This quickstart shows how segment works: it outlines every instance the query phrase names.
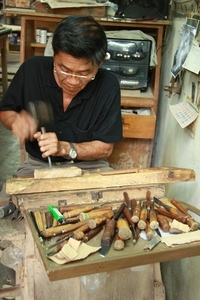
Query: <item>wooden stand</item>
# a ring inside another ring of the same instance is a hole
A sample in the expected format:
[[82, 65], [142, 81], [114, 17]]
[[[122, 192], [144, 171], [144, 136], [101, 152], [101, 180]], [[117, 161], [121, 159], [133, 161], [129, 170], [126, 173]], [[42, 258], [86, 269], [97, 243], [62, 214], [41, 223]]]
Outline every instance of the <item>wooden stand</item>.
[[7, 46], [8, 34], [12, 31], [9, 29], [5, 28], [0, 30], [0, 43], [1, 59], [2, 77], [3, 95], [6, 92], [8, 84], [7, 73]]

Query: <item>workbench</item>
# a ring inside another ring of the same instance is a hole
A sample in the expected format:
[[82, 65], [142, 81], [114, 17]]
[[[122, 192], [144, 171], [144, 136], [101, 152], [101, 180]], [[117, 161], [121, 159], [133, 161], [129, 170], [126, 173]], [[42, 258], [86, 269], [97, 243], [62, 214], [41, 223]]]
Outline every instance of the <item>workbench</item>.
[[[164, 289], [160, 275], [159, 262], [200, 255], [200, 242], [178, 246], [171, 248], [161, 243], [150, 251], [142, 250], [147, 241], [140, 239], [134, 247], [128, 240], [127, 247], [122, 251], [115, 251], [111, 248], [108, 254], [103, 259], [97, 252], [83, 260], [63, 265], [58, 265], [48, 259], [41, 244], [29, 214], [29, 210], [47, 207], [49, 205], [74, 204], [78, 205], [86, 203], [119, 203], [123, 201], [123, 193], [126, 191], [131, 199], [143, 199], [148, 191], [157, 198], [162, 198], [165, 194], [165, 184], [174, 184], [181, 181], [195, 181], [195, 171], [188, 169], [164, 168], [151, 168], [149, 169], [138, 169], [103, 172], [92, 174], [86, 174], [72, 178], [48, 178], [43, 179], [25, 178], [9, 178], [6, 183], [6, 192], [12, 195], [13, 202], [20, 208], [25, 218], [22, 224], [22, 230], [16, 236], [16, 230], [9, 234], [4, 234], [4, 239], [10, 239], [18, 245], [21, 238], [21, 248], [24, 253], [23, 264], [18, 272], [23, 299], [35, 300], [39, 299], [50, 300], [56, 297], [63, 299], [95, 299], [111, 299], [120, 300], [126, 298], [127, 300], [147, 298], [153, 300], [164, 300]], [[88, 294], [81, 283], [82, 277], [97, 273], [106, 273], [107, 280], [105, 286], [95, 294]], [[135, 273], [133, 267], [146, 266], [145, 270]], [[199, 210], [195, 208], [195, 214], [200, 214]], [[91, 245], [99, 240], [97, 235], [97, 240], [91, 241]], [[141, 287], [138, 292], [138, 286], [142, 284], [145, 289]], [[186, 208], [191, 209], [189, 203]]]

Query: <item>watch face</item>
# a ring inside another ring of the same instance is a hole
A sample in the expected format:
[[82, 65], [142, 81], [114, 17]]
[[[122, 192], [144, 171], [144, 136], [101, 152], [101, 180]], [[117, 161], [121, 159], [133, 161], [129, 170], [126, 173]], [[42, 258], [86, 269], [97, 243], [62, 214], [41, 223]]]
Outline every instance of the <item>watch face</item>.
[[69, 155], [71, 159], [75, 159], [77, 157], [77, 153], [75, 149], [70, 149]]

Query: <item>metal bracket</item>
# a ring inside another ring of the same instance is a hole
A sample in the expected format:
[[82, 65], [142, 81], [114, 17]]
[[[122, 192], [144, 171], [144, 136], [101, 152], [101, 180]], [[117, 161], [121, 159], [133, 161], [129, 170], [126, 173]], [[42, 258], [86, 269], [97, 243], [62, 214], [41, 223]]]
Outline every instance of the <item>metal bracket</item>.
[[91, 192], [91, 196], [92, 200], [94, 200], [98, 201], [99, 199], [103, 198], [103, 192], [101, 191], [97, 191], [99, 192]]

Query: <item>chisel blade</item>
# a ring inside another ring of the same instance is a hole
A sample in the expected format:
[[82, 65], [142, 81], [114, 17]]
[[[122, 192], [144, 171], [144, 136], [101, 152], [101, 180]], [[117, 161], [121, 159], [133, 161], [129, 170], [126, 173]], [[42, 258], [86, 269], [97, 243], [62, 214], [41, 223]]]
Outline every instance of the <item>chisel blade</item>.
[[160, 236], [156, 235], [157, 236], [153, 237], [153, 239], [149, 241], [143, 249], [144, 250], [152, 250], [155, 246], [159, 244], [161, 240]]

